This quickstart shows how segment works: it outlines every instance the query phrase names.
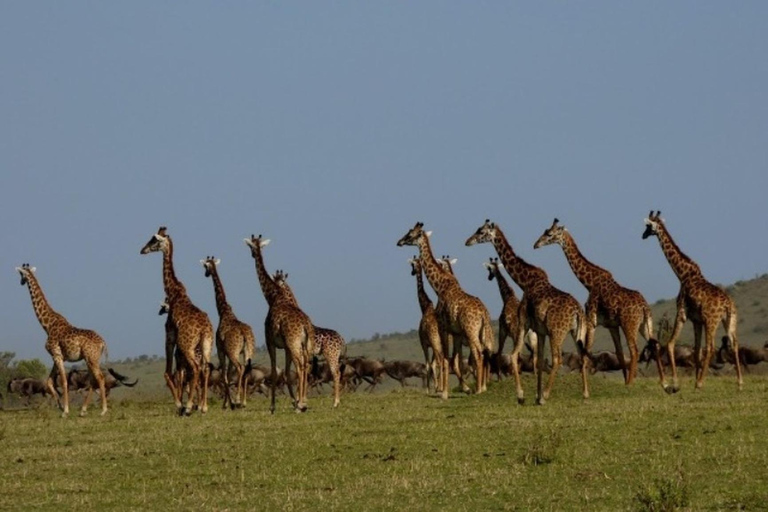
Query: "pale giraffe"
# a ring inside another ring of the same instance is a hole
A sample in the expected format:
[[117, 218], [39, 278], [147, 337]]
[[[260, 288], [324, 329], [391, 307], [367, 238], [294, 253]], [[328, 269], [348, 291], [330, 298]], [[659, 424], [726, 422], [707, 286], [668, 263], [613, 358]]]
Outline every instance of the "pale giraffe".
[[[53, 366], [45, 385], [50, 395], [55, 397], [64, 418], [69, 414], [69, 396], [66, 370], [63, 363], [85, 360], [89, 372], [98, 385], [101, 399], [101, 416], [107, 412], [107, 401], [104, 377], [100, 368], [100, 359], [107, 349], [106, 344], [100, 335], [94, 331], [78, 328], [71, 325], [64, 316], [52, 309], [47, 301], [35, 275], [35, 267], [25, 264], [15, 269], [21, 274], [21, 285], [28, 287], [34, 311], [40, 324], [47, 334], [46, 349], [53, 359]], [[94, 386], [89, 387], [81, 408], [80, 415], [85, 416]], [[63, 404], [56, 390], [55, 384], [57, 379], [62, 388]]]
[[[463, 290], [455, 277], [442, 266], [433, 256], [429, 241], [429, 233], [423, 230], [423, 223], [419, 222], [397, 242], [398, 246], [415, 246], [419, 248], [421, 264], [427, 279], [441, 301], [445, 303], [443, 318], [441, 322], [441, 338], [443, 354], [448, 355], [450, 339], [453, 335], [453, 350], [452, 357], [454, 370], [464, 388], [461, 366], [461, 344], [463, 340], [468, 345], [476, 366], [476, 393], [483, 393], [487, 388], [487, 381], [490, 365], [490, 356], [493, 344], [493, 334], [489, 313], [484, 304], [476, 297], [470, 295]], [[448, 399], [448, 365], [445, 357], [441, 373], [440, 388], [444, 399]]]
[[[214, 337], [212, 325], [207, 314], [193, 304], [187, 294], [185, 287], [176, 277], [173, 265], [173, 241], [167, 233], [167, 228], [163, 226], [150, 239], [141, 250], [139, 254], [148, 254], [154, 252], [161, 252], [163, 257], [162, 271], [165, 294], [170, 308], [169, 317], [172, 321], [173, 327], [169, 333], [176, 341], [170, 343], [166, 339], [166, 365], [165, 380], [173, 395], [178, 414], [190, 415], [194, 405], [193, 394], [196, 398], [202, 413], [206, 413], [208, 408], [207, 403], [208, 382], [210, 371], [209, 365]], [[171, 367], [173, 354], [168, 352], [169, 347], [177, 347], [182, 353], [186, 366], [180, 370], [179, 382], [184, 382], [186, 367], [191, 375], [191, 381], [186, 406], [182, 405], [184, 387], [175, 385]], [[202, 357], [200, 361], [195, 356], [198, 349]], [[202, 374], [202, 386], [198, 385]]]
[[303, 412], [307, 410], [308, 377], [310, 369], [310, 356], [314, 350], [314, 329], [309, 316], [304, 313], [295, 301], [295, 297], [290, 297], [285, 293], [285, 289], [276, 284], [265, 268], [261, 249], [270, 242], [268, 240], [253, 236], [244, 240], [251, 250], [255, 263], [258, 278], [262, 292], [268, 304], [269, 308], [265, 323], [265, 340], [271, 363], [271, 399], [270, 412], [275, 413], [275, 388], [277, 380], [276, 350], [283, 347], [285, 354], [285, 375], [290, 375], [291, 363], [296, 364], [297, 376], [297, 395], [294, 395], [292, 384], [288, 379], [289, 394], [294, 401], [294, 407], [297, 412]]
[[[341, 376], [344, 370], [346, 355], [346, 343], [343, 337], [336, 330], [320, 327], [313, 325], [314, 333], [314, 338], [313, 365], [317, 361], [317, 356], [322, 355], [326, 362], [334, 383], [334, 397], [333, 408], [338, 407], [340, 402], [341, 382]], [[294, 304], [298, 304], [291, 288], [287, 282], [288, 274], [279, 269], [272, 278], [279, 286], [283, 287], [288, 297], [292, 298]]]
[[[224, 408], [229, 404], [232, 409], [240, 406], [244, 407], [247, 401], [245, 367], [253, 357], [255, 349], [255, 337], [251, 327], [237, 318], [231, 306], [227, 300], [224, 288], [217, 269], [220, 261], [212, 256], [200, 261], [204, 268], [206, 277], [211, 277], [214, 288], [216, 305], [219, 316], [219, 322], [216, 332], [216, 343], [219, 360], [219, 367], [223, 375], [224, 385]], [[233, 365], [237, 372], [235, 400], [233, 401], [229, 391], [229, 376], [230, 370]], [[242, 353], [244, 361], [239, 361]]]
[[427, 377], [427, 391], [430, 391], [430, 376], [434, 384], [436, 394], [441, 392], [439, 385], [441, 381], [438, 374], [438, 368], [442, 369], [444, 356], [440, 336], [440, 330], [435, 307], [424, 289], [422, 268], [419, 257], [408, 259], [412, 269], [411, 274], [416, 277], [417, 289], [417, 297], [422, 315], [418, 330], [420, 343], [428, 370]]
[[[646, 226], [642, 239], [657, 236], [664, 255], [680, 282], [680, 289], [677, 299], [677, 312], [673, 331], [667, 347], [672, 368], [672, 377], [673, 381], [671, 389], [666, 384], [662, 366], [660, 369], [662, 386], [670, 393], [679, 390], [674, 354], [674, 347], [686, 320], [690, 318], [694, 328], [694, 355], [696, 370], [696, 379], [695, 388], [700, 389], [703, 385], [704, 379], [715, 351], [715, 335], [718, 324], [722, 323], [734, 351], [738, 388], [742, 389], [743, 379], [738, 354], [739, 345], [736, 331], [737, 327], [737, 309], [734, 301], [725, 291], [706, 280], [697, 264], [680, 250], [669, 233], [659, 211], [654, 215], [652, 210], [645, 222]], [[704, 329], [706, 344], [702, 360], [701, 338]]]
[[[589, 293], [585, 307], [587, 319], [586, 352], [591, 353], [596, 325], [601, 325], [607, 328], [612, 338], [615, 348], [615, 352], [627, 385], [631, 384], [636, 376], [639, 353], [637, 345], [638, 332], [649, 343], [655, 343], [651, 310], [642, 293], [624, 287], [617, 283], [610, 272], [594, 264], [583, 256], [569, 231], [555, 219], [553, 223], [541, 236], [534, 245], [535, 249], [552, 244], [560, 245], [573, 272]], [[624, 365], [625, 359], [622, 348], [620, 330], [623, 331], [630, 354], [629, 369]], [[662, 376], [661, 361], [657, 356], [657, 365]]]
[[[512, 360], [516, 382], [518, 403], [522, 403], [524, 399], [519, 373], [518, 358], [527, 330], [531, 329], [530, 337], [533, 345], [537, 379], [537, 403], [543, 404], [549, 396], [562, 360], [562, 344], [569, 331], [580, 352], [583, 352], [586, 323], [583, 311], [576, 298], [552, 286], [544, 270], [528, 263], [516, 255], [502, 231], [497, 225], [486, 220], [466, 242], [467, 247], [479, 243], [492, 243], [505, 269], [523, 291], [523, 296], [518, 311], [518, 328]], [[542, 353], [547, 336], [549, 337], [552, 357], [552, 365], [546, 390], [542, 390], [542, 381], [546, 363]], [[582, 381], [584, 399], [589, 397], [586, 366], [586, 360], [582, 360]]]
[[[496, 279], [502, 301], [502, 310], [499, 316], [498, 323], [498, 349], [494, 357], [500, 359], [503, 353], [503, 350], [507, 337], [516, 337], [518, 330], [518, 310], [520, 302], [517, 298], [514, 290], [507, 281], [502, 272], [502, 265], [497, 258], [490, 257], [488, 262], [484, 262], [484, 266], [488, 271], [488, 281]], [[501, 379], [501, 365], [497, 363], [497, 379]]]

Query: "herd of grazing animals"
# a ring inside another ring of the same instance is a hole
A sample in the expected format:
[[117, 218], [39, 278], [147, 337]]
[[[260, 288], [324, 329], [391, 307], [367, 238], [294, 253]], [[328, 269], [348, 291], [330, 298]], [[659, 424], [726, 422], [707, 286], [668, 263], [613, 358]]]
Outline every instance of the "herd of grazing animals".
[[[463, 390], [468, 391], [465, 368], [471, 366], [477, 395], [486, 391], [490, 373], [514, 375], [518, 403], [525, 401], [520, 374], [526, 368], [536, 373], [536, 403], [543, 404], [549, 398], [560, 366], [581, 372], [583, 398], [589, 398], [588, 371], [622, 371], [626, 385], [632, 384], [640, 363], [655, 360], [662, 388], [670, 394], [679, 391], [677, 366], [694, 368], [696, 389], [702, 387], [708, 368], [718, 369], [726, 362], [735, 365], [738, 388], [742, 389], [742, 367], [768, 360], [768, 347], [739, 349], [736, 306], [730, 295], [704, 278], [698, 265], [677, 247], [658, 212], [650, 212], [642, 238], [656, 237], [667, 260], [681, 284], [672, 334], [664, 347], [655, 337], [650, 307], [640, 292], [619, 285], [610, 272], [589, 261], [580, 251], [571, 233], [555, 219], [533, 246], [560, 245], [575, 276], [589, 292], [584, 308], [569, 294], [552, 286], [545, 271], [518, 257], [500, 226], [487, 220], [466, 240], [466, 247], [490, 242], [498, 255], [485, 263], [489, 279], [497, 282], [503, 305], [498, 322], [498, 344], [495, 350], [490, 314], [480, 299], [465, 292], [454, 275], [451, 257], [435, 258], [430, 245], [430, 234], [419, 221], [396, 244], [417, 247], [419, 255], [409, 260], [412, 276], [416, 277], [418, 303], [422, 313], [418, 333], [425, 363], [398, 361], [388, 363], [361, 358], [347, 358], [344, 338], [336, 331], [315, 326], [300, 306], [282, 270], [270, 276], [265, 267], [262, 251], [270, 241], [253, 235], [244, 240], [255, 262], [257, 278], [268, 307], [264, 335], [271, 368], [254, 368], [255, 336], [250, 326], [238, 319], [227, 300], [217, 267], [220, 261], [212, 257], [201, 260], [205, 275], [212, 280], [219, 320], [215, 335], [208, 315], [193, 304], [173, 268], [173, 243], [165, 227], [160, 227], [139, 253], [161, 252], [164, 299], [159, 314], [168, 314], [165, 326], [166, 369], [163, 375], [179, 414], [188, 415], [196, 409], [206, 413], [209, 378], [220, 383], [225, 407], [245, 407], [250, 378], [269, 383], [270, 411], [275, 412], [275, 396], [281, 374], [297, 412], [306, 411], [308, 387], [334, 381], [334, 408], [339, 405], [341, 388], [353, 377], [375, 388], [385, 374], [405, 385], [405, 378], [420, 377], [426, 389], [448, 399], [450, 373], [455, 373]], [[36, 393], [54, 397], [64, 417], [69, 414], [69, 390], [86, 390], [80, 414], [85, 414], [93, 390], [99, 388], [103, 416], [107, 409], [107, 394], [111, 387], [135, 385], [109, 368], [107, 379], [99, 364], [107, 345], [96, 332], [75, 327], [49, 305], [35, 275], [35, 268], [25, 264], [16, 268], [29, 291], [35, 314], [48, 337], [45, 346], [54, 363], [47, 380], [13, 379], [8, 385], [8, 393], [29, 397]], [[606, 327], [614, 343], [615, 352], [591, 353], [596, 326]], [[683, 325], [689, 318], [694, 326], [694, 347], [676, 345]], [[87, 371], [66, 371], [64, 363], [85, 360]], [[726, 329], [719, 352], [715, 350], [715, 332], [719, 323]], [[570, 333], [577, 351], [564, 354], [563, 341]], [[502, 268], [524, 292], [520, 300], [506, 279]], [[285, 368], [280, 374], [277, 365], [277, 349], [285, 350]], [[425, 290], [424, 276], [439, 298], [434, 305]], [[210, 362], [214, 341], [220, 361], [217, 368]], [[507, 336], [513, 340], [512, 353], [503, 353]], [[625, 357], [620, 336], [623, 331], [630, 356]], [[638, 351], [637, 334], [646, 339], [645, 349]], [[545, 359], [543, 351], [547, 338], [550, 344], [550, 360]], [[672, 384], [667, 383], [664, 367], [671, 367]], [[469, 346], [469, 360], [462, 358], [462, 345]], [[321, 354], [326, 362], [321, 370], [316, 361]], [[530, 354], [520, 353], [525, 345]]]

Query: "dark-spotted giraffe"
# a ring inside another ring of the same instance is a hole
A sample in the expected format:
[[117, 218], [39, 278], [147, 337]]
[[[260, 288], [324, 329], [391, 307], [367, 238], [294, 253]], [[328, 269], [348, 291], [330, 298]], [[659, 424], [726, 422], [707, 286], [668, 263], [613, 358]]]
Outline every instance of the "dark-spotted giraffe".
[[[672, 391], [679, 389], [674, 355], [674, 346], [687, 319], [692, 321], [694, 329], [694, 354], [696, 369], [696, 379], [695, 388], [700, 389], [703, 385], [704, 379], [715, 351], [715, 335], [718, 325], [722, 323], [735, 355], [738, 388], [742, 389], [743, 381], [741, 367], [738, 355], [739, 345], [737, 335], [737, 309], [734, 301], [725, 291], [706, 280], [700, 270], [699, 265], [681, 251], [670, 235], [659, 212], [651, 212], [645, 221], [646, 227], [642, 239], [656, 235], [667, 261], [680, 282], [680, 289], [677, 299], [677, 312], [673, 331], [667, 346], [672, 368]], [[704, 331], [706, 342], [703, 355], [701, 345], [702, 330]], [[663, 387], [668, 390], [664, 377], [662, 368], [661, 379]]]

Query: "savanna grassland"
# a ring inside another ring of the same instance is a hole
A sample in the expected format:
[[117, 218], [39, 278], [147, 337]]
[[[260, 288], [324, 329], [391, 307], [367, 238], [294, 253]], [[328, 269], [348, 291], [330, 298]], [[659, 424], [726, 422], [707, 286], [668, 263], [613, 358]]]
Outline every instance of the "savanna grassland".
[[768, 376], [747, 375], [743, 391], [737, 392], [733, 375], [708, 378], [704, 391], [694, 392], [692, 378], [684, 378], [681, 393], [666, 396], [653, 378], [641, 378], [629, 389], [617, 377], [592, 377], [592, 399], [582, 400], [578, 374], [560, 375], [551, 400], [544, 406], [532, 406], [533, 377], [524, 380], [528, 399], [523, 407], [514, 403], [512, 381], [493, 382], [488, 393], [474, 397], [456, 393], [446, 401], [426, 395], [420, 388], [394, 389], [385, 392], [344, 394], [339, 410], [332, 410], [329, 396], [312, 396], [308, 413], [292, 413], [287, 397], [278, 397], [278, 411], [270, 416], [265, 398], [253, 397], [245, 410], [223, 411], [215, 404], [206, 416], [176, 417], [169, 398], [145, 401], [115, 398], [107, 416], [99, 417], [95, 409], [86, 417], [60, 418], [57, 410], [48, 406], [0, 411], [0, 473], [0, 510], [118, 509], [283, 510], [589, 510], [665, 510], [662, 505], [693, 510], [760, 510], [768, 507], [768, 445], [765, 440]]
[[[768, 373], [764, 362], [745, 374], [744, 390], [737, 392], [734, 373], [728, 365], [719, 375], [709, 375], [702, 391], [694, 391], [691, 376], [682, 376], [680, 393], [668, 396], [660, 389], [653, 365], [641, 368], [643, 375], [628, 389], [619, 375], [596, 374], [590, 378], [591, 399], [582, 400], [578, 374], [559, 374], [552, 396], [546, 406], [533, 406], [534, 379], [525, 374], [526, 404], [517, 406], [512, 379], [491, 382], [488, 393], [474, 397], [455, 392], [446, 402], [415, 387], [401, 389], [390, 381], [373, 393], [344, 393], [339, 409], [333, 410], [327, 388], [322, 396], [310, 393], [310, 410], [303, 415], [292, 412], [288, 397], [279, 395], [277, 414], [269, 415], [267, 399], [255, 394], [244, 410], [224, 411], [214, 397], [209, 414], [178, 418], [162, 379], [163, 361], [149, 360], [114, 365], [117, 370], [140, 383], [134, 388], [113, 390], [109, 414], [100, 418], [96, 407], [84, 418], [77, 417], [77, 404], [69, 418], [61, 420], [58, 410], [38, 397], [29, 408], [6, 398], [0, 417], [0, 509], [14, 510], [428, 510], [768, 510]], [[762, 346], [768, 334], [768, 275], [728, 287], [740, 309], [739, 332], [742, 345]], [[414, 333], [383, 336], [349, 346], [349, 354], [376, 358], [420, 360], [422, 356]], [[674, 314], [674, 301], [661, 301], [653, 306], [655, 319]], [[604, 328], [598, 330], [597, 348], [610, 348]], [[692, 343], [689, 325], [679, 342]], [[261, 365], [266, 362], [263, 350], [256, 358]], [[158, 350], [162, 345], [162, 331], [158, 329]], [[569, 340], [563, 349], [574, 350]]]

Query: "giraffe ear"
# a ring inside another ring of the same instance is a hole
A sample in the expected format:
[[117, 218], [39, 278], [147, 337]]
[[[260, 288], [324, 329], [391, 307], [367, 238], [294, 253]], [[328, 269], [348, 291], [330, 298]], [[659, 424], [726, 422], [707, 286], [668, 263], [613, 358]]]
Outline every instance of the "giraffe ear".
[[270, 243], [270, 239], [259, 239], [259, 243], [260, 247], [264, 247], [268, 245]]
[[458, 260], [457, 258], [453, 258], [449, 260], [448, 259], [448, 263], [452, 266], [456, 264]]
[[205, 268], [206, 265], [206, 261], [208, 260], [204, 259], [201, 259], [200, 262]]
[[432, 231], [426, 231], [425, 234], [428, 238], [431, 237], [432, 233]]
[[218, 266], [220, 264], [221, 260], [222, 259], [217, 258], [216, 260], [215, 258], [214, 264]]
[[483, 262], [483, 267], [489, 270], [493, 268], [493, 264], [489, 262]]

